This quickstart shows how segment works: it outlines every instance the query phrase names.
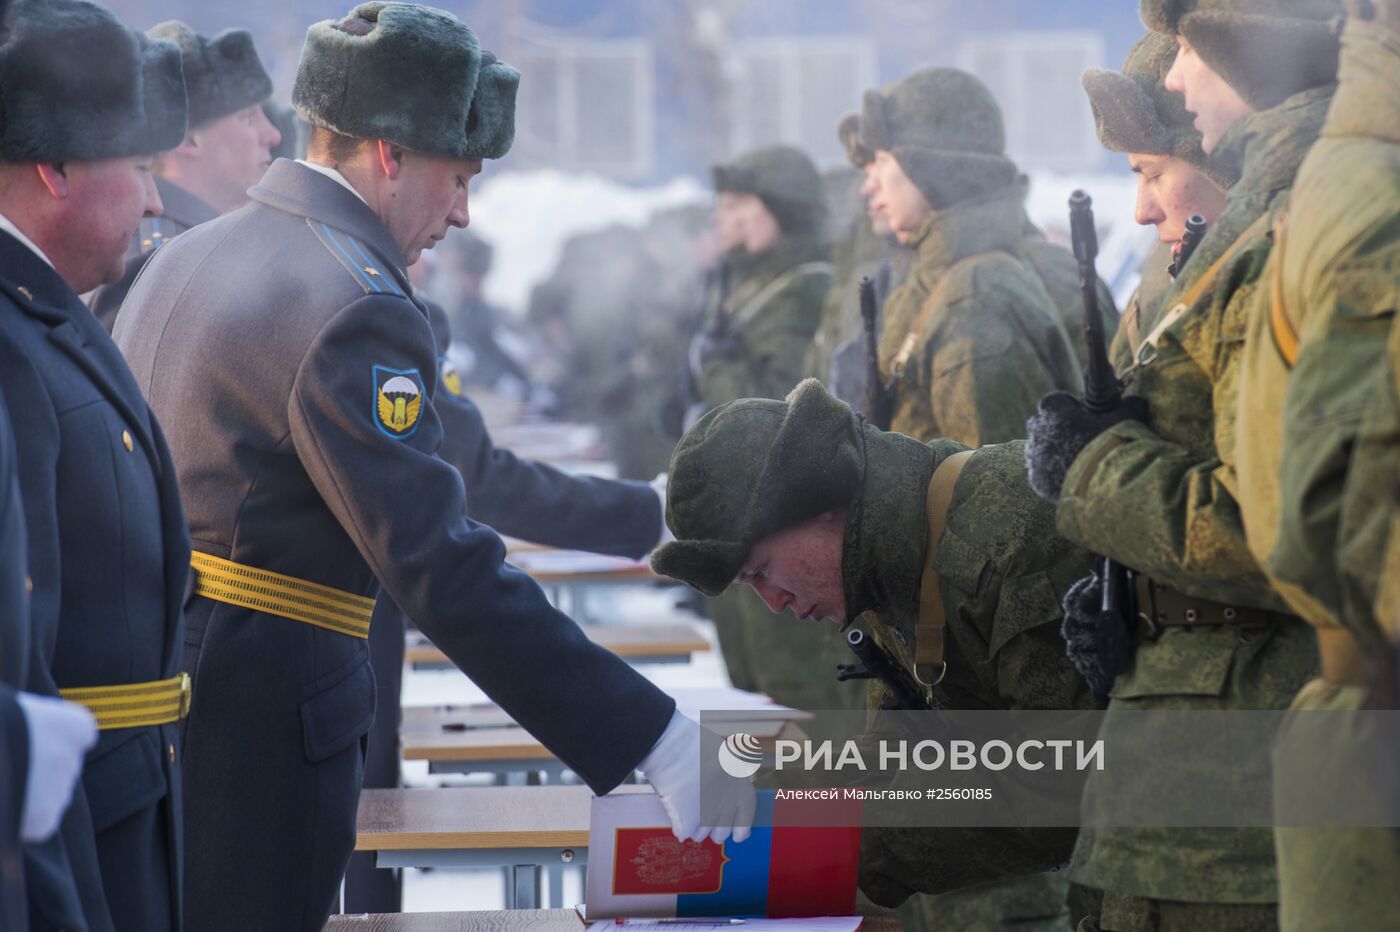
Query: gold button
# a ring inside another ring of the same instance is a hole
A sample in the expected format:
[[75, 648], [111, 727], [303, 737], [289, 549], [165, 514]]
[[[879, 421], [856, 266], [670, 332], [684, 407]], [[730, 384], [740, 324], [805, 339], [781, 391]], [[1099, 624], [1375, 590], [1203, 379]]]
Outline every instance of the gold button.
[[168, 744], [168, 755], [170, 763], [174, 764], [176, 757], [176, 752], [173, 743]]
[[128, 430], [123, 430], [121, 436], [123, 445], [127, 452], [132, 452], [134, 448], [134, 445], [132, 437]]
[[31, 576], [26, 576], [26, 580], [25, 584], [26, 588], [26, 593], [28, 596], [32, 596], [33, 590], [33, 584]]

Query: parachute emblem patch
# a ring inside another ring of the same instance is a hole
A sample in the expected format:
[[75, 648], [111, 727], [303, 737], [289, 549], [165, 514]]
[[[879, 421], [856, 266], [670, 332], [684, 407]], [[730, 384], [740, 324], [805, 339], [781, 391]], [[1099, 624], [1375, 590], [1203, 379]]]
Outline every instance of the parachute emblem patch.
[[451, 360], [445, 356], [440, 359], [440, 373], [444, 388], [455, 397], [461, 397], [463, 393], [462, 381], [461, 376], [455, 365]]
[[422, 377], [417, 369], [398, 370], [376, 365], [373, 368], [374, 400], [373, 412], [376, 424], [381, 431], [393, 439], [405, 439], [414, 433], [420, 420], [425, 391]]

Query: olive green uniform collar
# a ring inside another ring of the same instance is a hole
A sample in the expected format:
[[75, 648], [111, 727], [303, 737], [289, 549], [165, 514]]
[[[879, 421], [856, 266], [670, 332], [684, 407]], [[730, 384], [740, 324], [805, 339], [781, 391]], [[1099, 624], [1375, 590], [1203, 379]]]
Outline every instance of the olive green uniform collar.
[[1329, 102], [1337, 88], [1334, 83], [1297, 93], [1274, 108], [1254, 113], [1236, 122], [1225, 134], [1210, 157], [1214, 169], [1244, 191], [1273, 191], [1289, 187], [1301, 160], [1300, 141], [1305, 149], [1318, 135]]
[[916, 253], [916, 264], [925, 268], [940, 268], [949, 266], [965, 257], [998, 250], [1017, 251], [1023, 234], [1026, 217], [1024, 210], [1022, 190], [1018, 187], [1011, 187], [993, 195], [937, 211], [913, 233], [906, 245]]
[[816, 234], [800, 234], [781, 237], [771, 248], [759, 253], [748, 253], [741, 246], [729, 253], [729, 264], [733, 287], [726, 305], [726, 311], [733, 313], [770, 282], [789, 270], [804, 263], [829, 260], [828, 249]]

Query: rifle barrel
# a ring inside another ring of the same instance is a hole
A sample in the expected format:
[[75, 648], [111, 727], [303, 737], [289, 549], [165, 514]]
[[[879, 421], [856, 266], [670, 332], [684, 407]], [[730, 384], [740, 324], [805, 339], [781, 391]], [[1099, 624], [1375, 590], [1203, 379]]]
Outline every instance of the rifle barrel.
[[1121, 387], [1108, 356], [1106, 335], [1098, 302], [1098, 279], [1095, 266], [1098, 249], [1091, 198], [1084, 190], [1075, 190], [1069, 200], [1071, 237], [1074, 254], [1077, 262], [1082, 303], [1084, 308], [1083, 328], [1088, 355], [1088, 363], [1084, 377], [1084, 404], [1090, 411], [1103, 412], [1115, 408], [1121, 397]]

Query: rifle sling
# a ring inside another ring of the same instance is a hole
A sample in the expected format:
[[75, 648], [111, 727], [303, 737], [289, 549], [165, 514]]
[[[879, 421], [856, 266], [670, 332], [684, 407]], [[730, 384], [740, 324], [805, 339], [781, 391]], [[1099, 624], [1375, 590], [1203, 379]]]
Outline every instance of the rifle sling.
[[936, 468], [929, 484], [926, 499], [928, 538], [925, 565], [920, 584], [919, 612], [915, 630], [914, 658], [916, 668], [926, 666], [945, 666], [945, 644], [946, 618], [938, 574], [934, 569], [936, 549], [944, 533], [954, 491], [961, 472], [975, 451], [964, 450], [946, 458]]
[[1283, 252], [1285, 244], [1287, 220], [1287, 212], [1280, 212], [1275, 222], [1275, 236], [1270, 275], [1270, 329], [1273, 341], [1286, 367], [1291, 370], [1296, 363], [1300, 350], [1300, 339], [1289, 315], [1283, 287]]

